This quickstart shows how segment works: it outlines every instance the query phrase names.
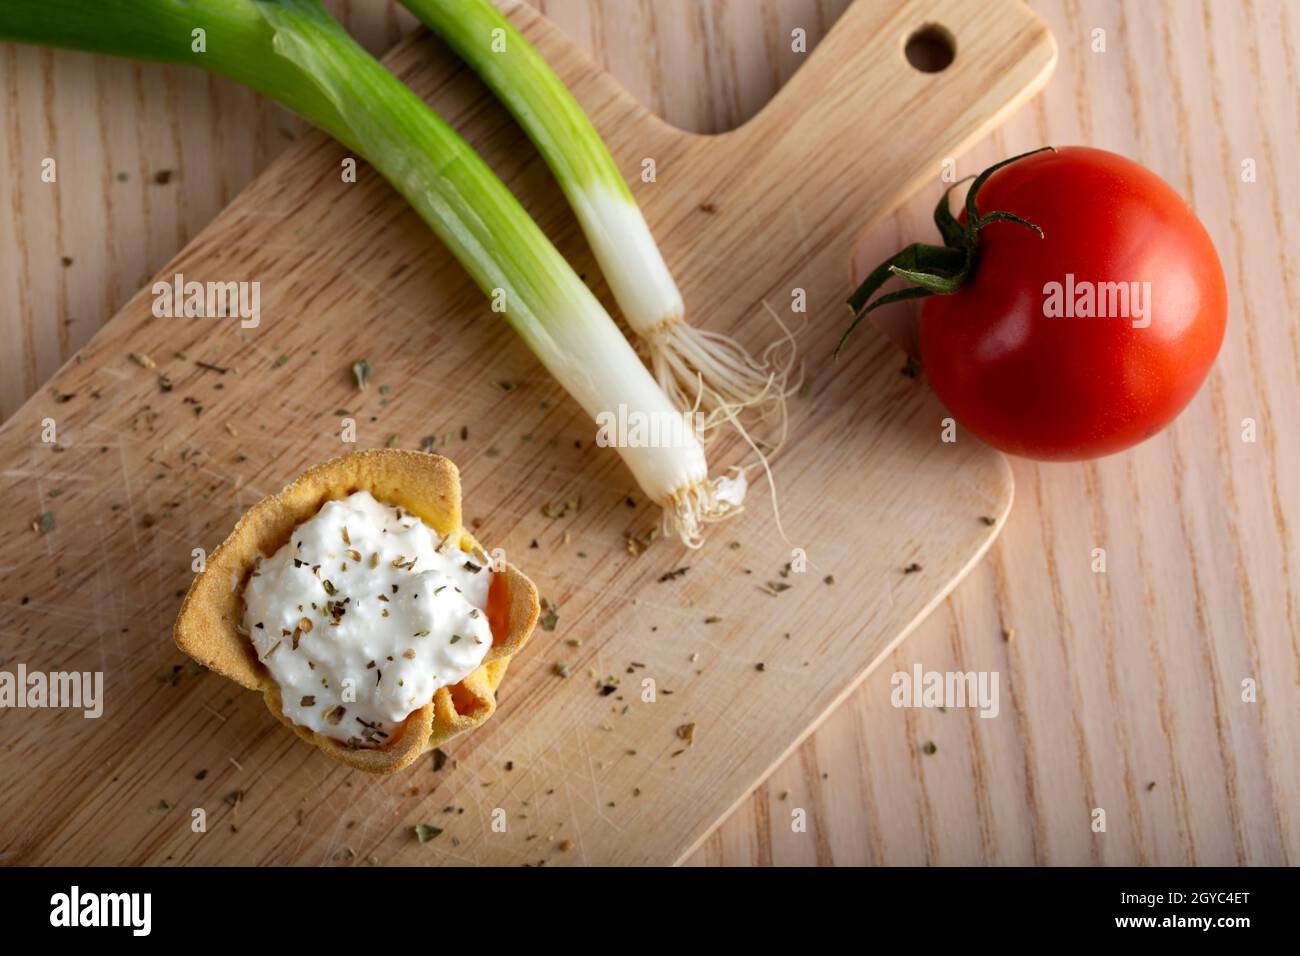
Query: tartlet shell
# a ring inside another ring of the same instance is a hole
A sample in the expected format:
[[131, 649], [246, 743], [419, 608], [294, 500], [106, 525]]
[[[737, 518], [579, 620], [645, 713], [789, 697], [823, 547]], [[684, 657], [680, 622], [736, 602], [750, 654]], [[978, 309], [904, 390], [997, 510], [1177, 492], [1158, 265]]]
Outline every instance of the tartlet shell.
[[357, 749], [293, 723], [283, 714], [278, 685], [257, 657], [251, 641], [240, 633], [243, 587], [258, 558], [270, 556], [288, 541], [296, 527], [316, 514], [325, 503], [364, 490], [419, 517], [442, 535], [456, 534], [458, 542], [481, 548], [462, 524], [460, 477], [456, 466], [445, 457], [414, 451], [382, 449], [346, 454], [309, 469], [277, 494], [263, 499], [246, 512], [192, 581], [173, 629], [176, 646], [199, 663], [249, 689], [260, 691], [269, 710], [298, 735], [346, 766], [382, 775], [402, 769], [424, 752], [484, 723], [496, 709], [496, 692], [511, 657], [521, 649], [533, 632], [540, 611], [536, 586], [512, 565], [494, 575], [488, 616], [494, 639], [482, 665], [459, 683], [439, 689], [430, 703], [412, 713], [382, 748]]

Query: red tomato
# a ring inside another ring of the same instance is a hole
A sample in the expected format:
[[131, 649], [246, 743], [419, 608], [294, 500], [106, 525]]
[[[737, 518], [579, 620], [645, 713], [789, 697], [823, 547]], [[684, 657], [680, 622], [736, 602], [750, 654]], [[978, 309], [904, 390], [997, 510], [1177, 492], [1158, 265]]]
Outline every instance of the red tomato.
[[1070, 147], [1021, 159], [994, 173], [976, 196], [979, 214], [1007, 210], [1041, 227], [1044, 238], [1014, 222], [991, 222], [979, 232], [979, 257], [972, 280], [957, 293], [926, 298], [920, 321], [921, 363], [934, 389], [955, 418], [975, 435], [1005, 452], [1045, 460], [1085, 459], [1116, 452], [1157, 434], [1184, 408], [1205, 379], [1224, 337], [1227, 301], [1223, 271], [1210, 236], [1184, 200], [1161, 178], [1122, 156], [1092, 148]]

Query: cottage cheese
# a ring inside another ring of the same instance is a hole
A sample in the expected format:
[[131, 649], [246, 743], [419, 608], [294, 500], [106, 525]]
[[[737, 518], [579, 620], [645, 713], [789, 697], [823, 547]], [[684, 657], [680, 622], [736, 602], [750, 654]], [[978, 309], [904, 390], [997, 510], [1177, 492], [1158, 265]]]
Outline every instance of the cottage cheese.
[[428, 703], [439, 688], [458, 682], [479, 667], [493, 642], [486, 611], [492, 572], [484, 556], [467, 554], [413, 515], [362, 492], [326, 503], [317, 515], [297, 527], [289, 542], [271, 557], [261, 560], [246, 585], [244, 625], [259, 657], [279, 686], [285, 715], [295, 723], [329, 737], [361, 747], [380, 747], [408, 715]]

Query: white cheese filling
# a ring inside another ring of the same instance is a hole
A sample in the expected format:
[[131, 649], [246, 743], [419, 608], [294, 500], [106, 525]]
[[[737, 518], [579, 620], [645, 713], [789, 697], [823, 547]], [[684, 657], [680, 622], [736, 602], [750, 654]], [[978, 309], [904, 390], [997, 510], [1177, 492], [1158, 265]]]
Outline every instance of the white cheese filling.
[[366, 490], [326, 503], [316, 515], [296, 528], [289, 542], [269, 558], [261, 560], [246, 585], [244, 625], [260, 658], [280, 688], [284, 713], [294, 723], [357, 747], [381, 747], [409, 714], [428, 703], [439, 688], [460, 681], [480, 666], [493, 641], [486, 612], [492, 572], [483, 555], [472, 556], [402, 509], [379, 502]]

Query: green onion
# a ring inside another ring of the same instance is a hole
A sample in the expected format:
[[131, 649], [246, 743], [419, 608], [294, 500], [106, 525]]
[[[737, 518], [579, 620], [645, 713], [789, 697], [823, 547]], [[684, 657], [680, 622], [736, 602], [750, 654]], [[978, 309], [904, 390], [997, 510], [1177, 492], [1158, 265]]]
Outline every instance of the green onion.
[[645, 341], [658, 382], [680, 408], [704, 411], [706, 434], [725, 421], [735, 422], [734, 412], [751, 406], [783, 416], [793, 352], [783, 364], [773, 357], [774, 348], [793, 341], [789, 333], [755, 361], [736, 340], [720, 333], [697, 330], [685, 321], [684, 302], [658, 247], [611, 154], [579, 104], [538, 53], [489, 0], [401, 0], [404, 5], [455, 50], [507, 107], [545, 160], [568, 199], [628, 324]]
[[[688, 545], [699, 545], [704, 524], [736, 513], [745, 492], [744, 476], [709, 478], [702, 444], [590, 291], [479, 155], [405, 86], [354, 42], [315, 0], [5, 0], [0, 5], [0, 38], [202, 66], [243, 82], [290, 107], [369, 161], [391, 182], [450, 249], [481, 289], [501, 305], [506, 319], [548, 369], [594, 419], [678, 424], [666, 442], [646, 443], [619, 433], [614, 443], [647, 496], [663, 507], [666, 522]], [[204, 31], [201, 51], [195, 31]]]

